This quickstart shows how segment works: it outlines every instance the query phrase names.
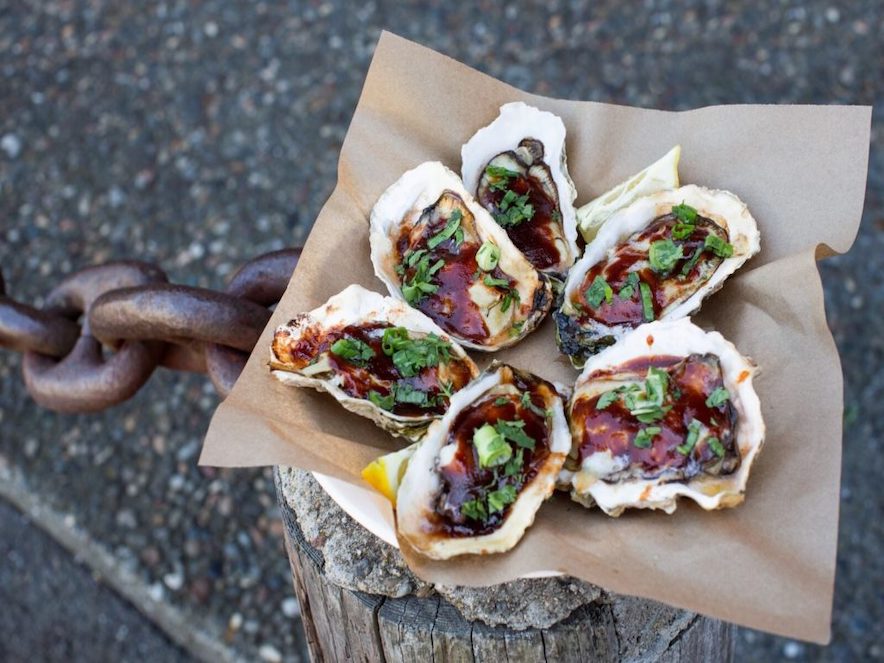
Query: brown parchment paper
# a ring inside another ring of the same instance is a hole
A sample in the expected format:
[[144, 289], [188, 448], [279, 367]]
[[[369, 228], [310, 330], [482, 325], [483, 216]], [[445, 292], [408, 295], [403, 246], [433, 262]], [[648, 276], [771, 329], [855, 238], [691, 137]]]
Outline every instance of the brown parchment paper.
[[[387, 294], [369, 260], [368, 213], [379, 195], [406, 170], [426, 160], [440, 160], [459, 173], [461, 144], [495, 117], [501, 104], [519, 99], [560, 115], [566, 124], [569, 167], [582, 204], [663, 155], [673, 144], [682, 144], [681, 181], [734, 191], [749, 205], [761, 228], [763, 250], [708, 301], [695, 320], [704, 327], [717, 329], [760, 364], [762, 372], [756, 382], [767, 427], [767, 441], [750, 477], [746, 502], [736, 509], [708, 513], [683, 500], [675, 514], [634, 512], [615, 520], [557, 496], [542, 507], [534, 525], [513, 552], [433, 563], [404, 551], [412, 568], [424, 579], [451, 585], [483, 585], [503, 582], [536, 570], [558, 570], [621, 593], [645, 597], [759, 629], [818, 642], [829, 640], [837, 535], [842, 422], [842, 378], [837, 352], [826, 323], [816, 257], [849, 249], [858, 229], [866, 177], [871, 109], [867, 107], [805, 106], [725, 106], [678, 113], [545, 98], [525, 93], [389, 33], [382, 34], [340, 156], [337, 186], [318, 217], [291, 282], [232, 393], [217, 409], [207, 434], [200, 463], [218, 466], [294, 465], [361, 483], [358, 471], [374, 457], [402, 445], [366, 420], [346, 412], [325, 394], [285, 387], [270, 376], [267, 366], [272, 331], [298, 312], [314, 308], [352, 282]], [[550, 379], [573, 383], [578, 374], [556, 350], [551, 320], [519, 345], [495, 356]], [[490, 358], [473, 353], [482, 365]]]

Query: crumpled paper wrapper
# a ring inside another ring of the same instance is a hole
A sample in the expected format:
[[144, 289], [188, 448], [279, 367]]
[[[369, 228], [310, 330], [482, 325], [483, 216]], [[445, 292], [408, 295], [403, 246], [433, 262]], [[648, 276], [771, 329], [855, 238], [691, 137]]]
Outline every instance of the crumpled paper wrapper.
[[[829, 641], [837, 539], [842, 425], [842, 375], [837, 351], [826, 323], [817, 258], [849, 250], [859, 226], [866, 178], [871, 111], [869, 107], [736, 105], [672, 112], [545, 98], [523, 92], [387, 32], [381, 37], [340, 156], [338, 184], [316, 221], [291, 282], [232, 393], [217, 409], [206, 437], [200, 464], [219, 466], [293, 465], [361, 483], [359, 472], [373, 458], [403, 445], [364, 419], [344, 411], [329, 395], [286, 387], [272, 377], [267, 366], [273, 330], [296, 314], [314, 308], [353, 282], [386, 294], [369, 260], [368, 217], [376, 198], [405, 171], [426, 160], [440, 160], [459, 172], [461, 145], [496, 116], [500, 105], [518, 99], [560, 115], [566, 124], [568, 164], [582, 204], [654, 161], [676, 144], [682, 144], [681, 181], [734, 191], [746, 202], [760, 225], [763, 250], [711, 297], [694, 320], [704, 328], [719, 330], [761, 366], [757, 384], [767, 428], [767, 441], [749, 480], [745, 504], [731, 510], [705, 512], [683, 499], [676, 513], [630, 512], [615, 520], [557, 495], [542, 507], [532, 528], [513, 552], [434, 563], [404, 551], [413, 570], [425, 580], [451, 585], [490, 585], [551, 568], [620, 593], [645, 597], [761, 630], [822, 643]], [[572, 384], [578, 375], [556, 348], [552, 319], [520, 344], [494, 356], [550, 379]], [[491, 356], [472, 354], [484, 366]]]

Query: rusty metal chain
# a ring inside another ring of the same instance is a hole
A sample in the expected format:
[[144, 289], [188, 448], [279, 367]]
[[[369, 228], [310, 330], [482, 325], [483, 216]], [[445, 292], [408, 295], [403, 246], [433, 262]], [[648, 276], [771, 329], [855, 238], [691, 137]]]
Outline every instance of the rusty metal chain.
[[301, 249], [288, 249], [262, 255], [245, 264], [231, 279], [224, 293], [196, 287], [171, 284], [161, 269], [140, 261], [122, 261], [86, 268], [65, 278], [47, 297], [44, 309], [38, 309], [8, 297], [3, 276], [0, 271], [0, 346], [23, 353], [22, 371], [28, 392], [42, 406], [60, 412], [95, 412], [128, 400], [149, 378], [157, 366], [195, 372], [207, 372], [220, 395], [226, 397], [270, 317], [270, 308], [280, 300], [297, 263]]

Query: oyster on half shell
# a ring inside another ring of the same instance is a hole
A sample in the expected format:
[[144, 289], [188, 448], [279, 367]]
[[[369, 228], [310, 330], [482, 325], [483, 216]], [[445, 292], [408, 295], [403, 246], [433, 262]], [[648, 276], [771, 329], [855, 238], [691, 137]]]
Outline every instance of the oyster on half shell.
[[346, 409], [370, 419], [391, 433], [411, 439], [420, 437], [432, 421], [441, 417], [447, 408], [451, 397], [478, 374], [478, 368], [459, 345], [423, 314], [392, 298], [383, 296], [357, 285], [351, 285], [316, 309], [299, 315], [276, 330], [271, 347], [270, 367], [273, 375], [283, 383], [328, 392]]
[[572, 498], [588, 506], [597, 505], [609, 515], [618, 516], [627, 508], [660, 509], [672, 514], [678, 497], [684, 495], [708, 510], [738, 506], [743, 500], [750, 469], [763, 443], [765, 428], [753, 382], [757, 367], [717, 332], [706, 332], [684, 318], [674, 321], [660, 321], [642, 325], [613, 346], [590, 359], [578, 379], [568, 407], [573, 446], [559, 481], [571, 490]]
[[439, 162], [427, 162], [407, 172], [382, 195], [371, 212], [370, 231], [371, 257], [375, 273], [386, 285], [391, 295], [421, 311], [464, 346], [478, 350], [493, 351], [515, 343], [534, 329], [549, 311], [552, 303], [551, 288], [547, 278], [538, 272], [515, 247], [504, 232], [464, 188], [459, 178]]
[[553, 385], [535, 376], [495, 362], [477, 379], [452, 397], [450, 408], [443, 418], [432, 425], [409, 462], [397, 494], [397, 524], [400, 537], [421, 554], [434, 559], [444, 559], [463, 554], [485, 554], [506, 551], [516, 545], [532, 522], [538, 509], [554, 490], [555, 482], [570, 447], [570, 436], [561, 397]]
[[499, 116], [489, 125], [479, 130], [462, 148], [462, 172], [464, 184], [468, 190], [506, 232], [515, 245], [537, 269], [561, 281], [578, 256], [576, 212], [573, 203], [576, 197], [576, 190], [568, 172], [565, 148], [566, 129], [562, 120], [555, 115], [520, 102], [514, 102], [501, 106]]
[[614, 343], [640, 324], [661, 319], [671, 320], [687, 316], [700, 307], [703, 299], [721, 287], [726, 279], [760, 249], [760, 237], [756, 223], [743, 202], [732, 193], [689, 185], [641, 198], [610, 216], [571, 271], [565, 285], [562, 305], [555, 314], [558, 346], [579, 369], [589, 356]]

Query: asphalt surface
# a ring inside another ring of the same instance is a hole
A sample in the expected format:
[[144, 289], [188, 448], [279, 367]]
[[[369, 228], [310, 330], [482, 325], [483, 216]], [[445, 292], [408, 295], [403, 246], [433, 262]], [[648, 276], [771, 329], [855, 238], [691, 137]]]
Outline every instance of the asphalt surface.
[[[548, 95], [674, 109], [724, 103], [882, 103], [884, 10], [877, 0], [748, 4], [712, 2], [622, 2], [456, 3], [230, 2], [0, 2], [0, 263], [12, 296], [37, 303], [71, 270], [112, 259], [136, 258], [159, 263], [175, 282], [219, 288], [237, 265], [256, 254], [300, 243], [334, 184], [338, 152], [380, 29], [389, 28], [526, 90]], [[301, 642], [269, 470], [219, 471], [196, 468], [199, 445], [217, 398], [203, 377], [158, 372], [133, 400], [101, 415], [55, 415], [37, 407], [23, 391], [19, 356], [0, 352], [0, 461], [21, 470], [33, 490], [105, 545], [124, 567], [140, 575], [157, 597], [204, 619], [207, 628], [249, 658], [297, 658]], [[881, 634], [884, 612], [880, 476], [884, 476], [881, 360], [884, 353], [884, 168], [882, 122], [875, 114], [865, 215], [852, 252], [821, 264], [829, 321], [840, 349], [846, 377], [844, 463], [833, 644], [826, 649], [742, 630], [737, 654], [741, 660], [864, 660], [884, 657]], [[30, 622], [1, 622], [0, 642], [29, 629]]]
[[143, 617], [136, 609], [95, 578], [89, 568], [71, 557], [69, 553], [10, 506], [0, 502], [0, 605], [0, 661], [40, 660], [48, 663], [86, 660], [99, 661], [162, 661], [170, 663], [184, 663], [195, 660], [168, 640], [166, 635]]

